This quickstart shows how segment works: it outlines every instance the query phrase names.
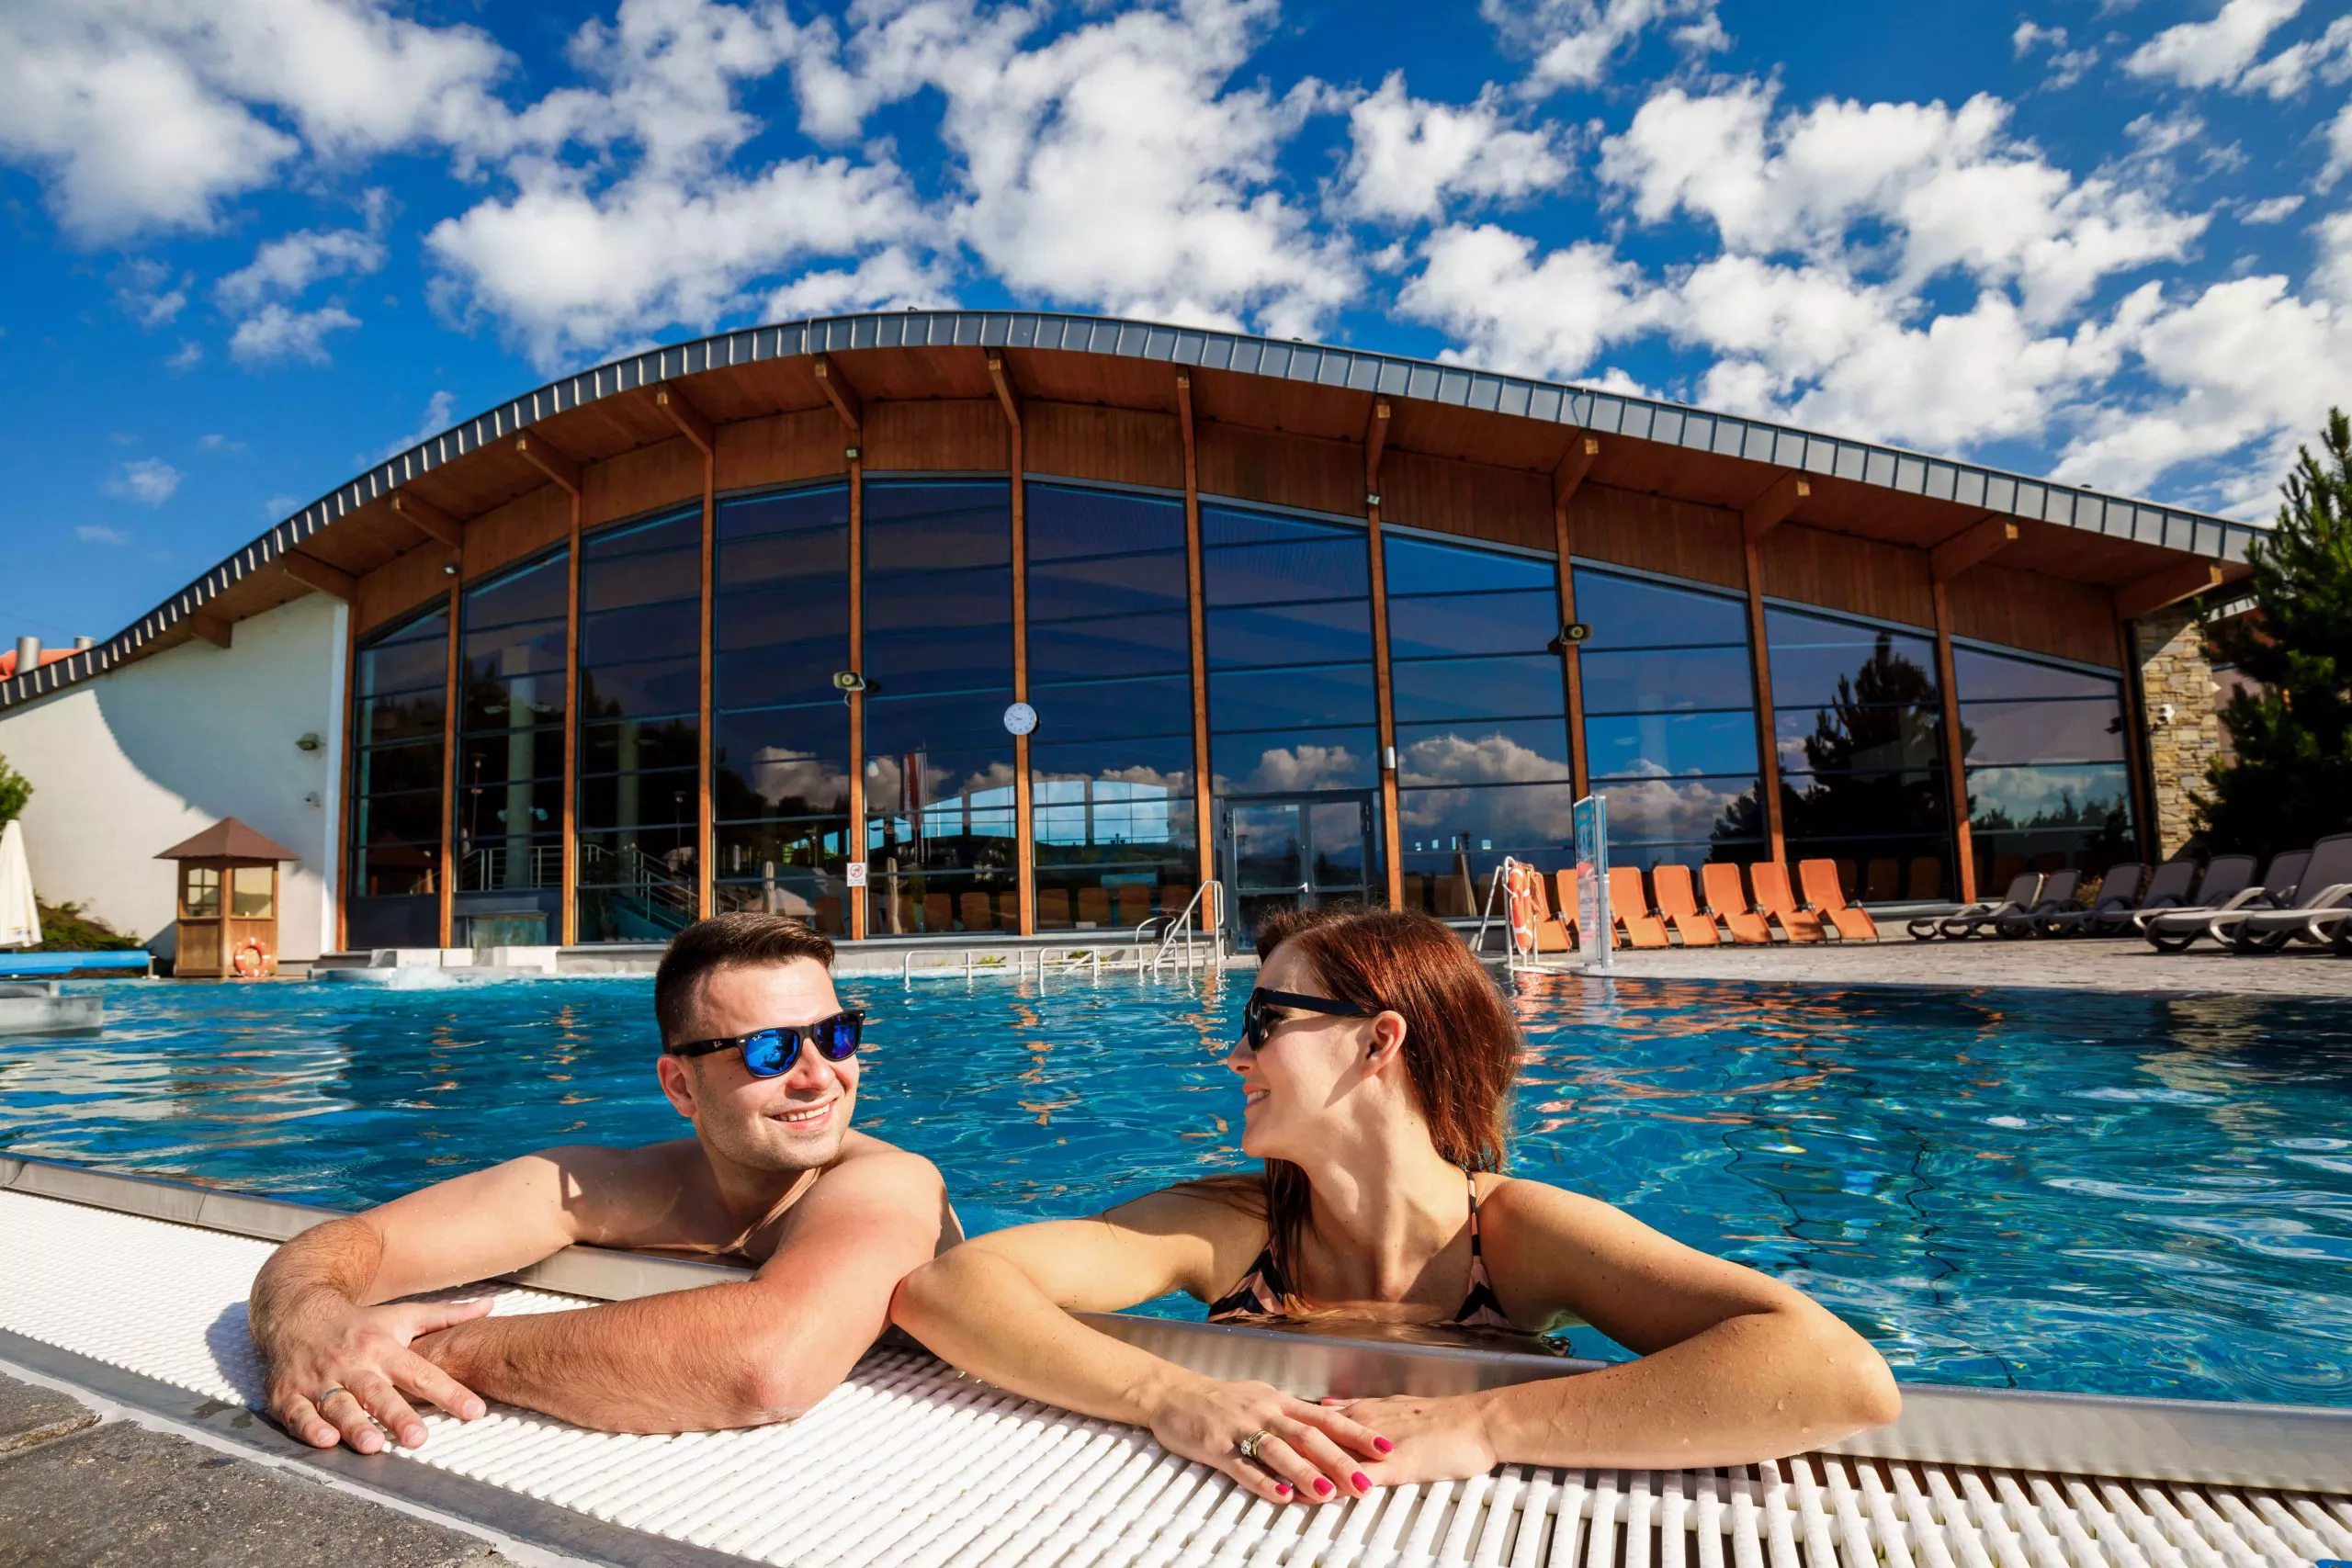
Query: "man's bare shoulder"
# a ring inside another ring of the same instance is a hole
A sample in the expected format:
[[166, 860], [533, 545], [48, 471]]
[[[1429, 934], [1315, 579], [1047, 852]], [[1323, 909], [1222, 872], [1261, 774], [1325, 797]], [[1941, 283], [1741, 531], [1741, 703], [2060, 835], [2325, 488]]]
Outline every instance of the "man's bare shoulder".
[[637, 1146], [575, 1145], [541, 1149], [519, 1161], [553, 1171], [556, 1196], [571, 1218], [578, 1240], [605, 1246], [671, 1246], [696, 1240], [708, 1182], [708, 1168], [696, 1139], [685, 1138]]

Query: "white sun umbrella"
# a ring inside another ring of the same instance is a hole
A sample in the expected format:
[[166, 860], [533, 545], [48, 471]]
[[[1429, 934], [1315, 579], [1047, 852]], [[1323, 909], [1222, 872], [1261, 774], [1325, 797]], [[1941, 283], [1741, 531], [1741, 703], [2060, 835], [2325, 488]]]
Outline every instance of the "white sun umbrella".
[[0, 948], [35, 946], [42, 940], [30, 872], [20, 824], [13, 818], [0, 827]]

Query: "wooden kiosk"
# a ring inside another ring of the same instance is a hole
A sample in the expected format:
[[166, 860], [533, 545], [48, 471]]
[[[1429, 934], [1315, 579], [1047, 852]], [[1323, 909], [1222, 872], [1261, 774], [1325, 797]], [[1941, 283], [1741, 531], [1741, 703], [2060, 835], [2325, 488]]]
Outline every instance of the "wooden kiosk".
[[[177, 947], [174, 974], [188, 977], [224, 977], [250, 972], [256, 977], [276, 973], [278, 946], [277, 919], [279, 863], [300, 858], [233, 818], [228, 818], [154, 857], [177, 863]], [[237, 957], [250, 945], [258, 950], [240, 970]]]

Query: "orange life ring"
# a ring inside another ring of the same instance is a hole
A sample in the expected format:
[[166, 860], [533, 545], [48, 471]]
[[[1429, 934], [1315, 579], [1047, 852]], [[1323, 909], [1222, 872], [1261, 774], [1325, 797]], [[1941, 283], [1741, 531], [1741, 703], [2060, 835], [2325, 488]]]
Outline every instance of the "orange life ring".
[[249, 979], [262, 977], [267, 968], [268, 955], [257, 939], [250, 939], [233, 954], [232, 965], [235, 973], [241, 977]]
[[1536, 891], [1533, 868], [1511, 859], [1505, 863], [1505, 885], [1508, 899], [1508, 912], [1511, 939], [1515, 950], [1534, 952], [1537, 942]]

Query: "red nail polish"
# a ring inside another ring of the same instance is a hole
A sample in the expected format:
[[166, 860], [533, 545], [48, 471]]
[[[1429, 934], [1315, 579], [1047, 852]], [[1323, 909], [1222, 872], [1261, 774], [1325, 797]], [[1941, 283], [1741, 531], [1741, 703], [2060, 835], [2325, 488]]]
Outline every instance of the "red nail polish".
[[1289, 1483], [1283, 1483], [1277, 1485], [1276, 1489], [1278, 1495], [1284, 1497], [1291, 1495], [1293, 1489]]
[[1381, 1452], [1385, 1454], [1393, 1451], [1395, 1445], [1390, 1439], [1376, 1437], [1374, 1440], [1374, 1446]]
[[1318, 1477], [1313, 1483], [1314, 1488], [1318, 1496], [1329, 1496], [1334, 1492], [1333, 1484], [1327, 1479]]
[[1372, 1483], [1368, 1476], [1361, 1472], [1356, 1472], [1351, 1477], [1351, 1483], [1361, 1492], [1368, 1492]]

